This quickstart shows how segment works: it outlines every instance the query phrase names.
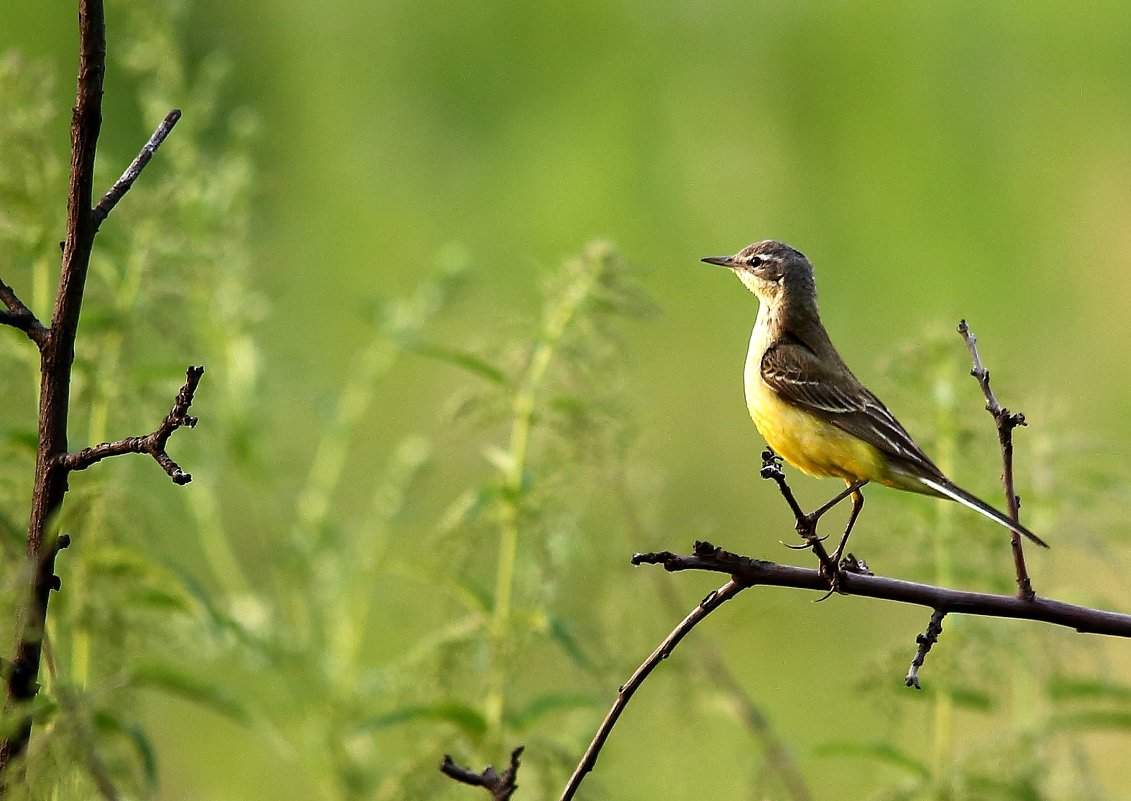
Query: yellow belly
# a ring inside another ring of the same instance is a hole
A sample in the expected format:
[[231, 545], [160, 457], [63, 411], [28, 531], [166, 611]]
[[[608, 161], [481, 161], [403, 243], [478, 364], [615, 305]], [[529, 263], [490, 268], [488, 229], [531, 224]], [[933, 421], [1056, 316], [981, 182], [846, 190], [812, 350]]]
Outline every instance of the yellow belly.
[[763, 383], [759, 374], [750, 375], [749, 370], [746, 379], [746, 399], [750, 416], [768, 445], [788, 463], [810, 475], [839, 477], [847, 481], [867, 480], [888, 483], [883, 454], [873, 446], [798, 407], [784, 401], [769, 387]]

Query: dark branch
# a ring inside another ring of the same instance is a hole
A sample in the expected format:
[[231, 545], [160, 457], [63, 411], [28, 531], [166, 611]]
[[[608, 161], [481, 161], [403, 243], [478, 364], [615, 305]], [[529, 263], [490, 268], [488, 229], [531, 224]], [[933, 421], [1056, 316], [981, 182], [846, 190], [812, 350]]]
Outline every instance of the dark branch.
[[50, 326], [39, 343], [41, 368], [35, 476], [26, 548], [30, 585], [16, 624], [15, 652], [6, 675], [5, 717], [9, 721], [0, 744], [0, 795], [21, 782], [19, 773], [11, 769], [27, 751], [33, 719], [24, 711], [36, 695], [50, 593], [59, 585], [54, 570], [56, 550], [52, 545], [51, 521], [56, 519], [67, 491], [65, 471], [50, 469], [54, 458], [66, 452], [71, 367], [75, 357], [75, 342], [95, 231], [91, 211], [94, 162], [102, 118], [101, 109], [105, 71], [105, 20], [102, 0], [79, 0], [79, 70], [71, 126], [71, 156], [67, 202], [67, 224], [58, 289]]
[[441, 772], [458, 782], [487, 789], [495, 801], [508, 801], [517, 788], [517, 773], [524, 747], [520, 745], [512, 751], [509, 768], [500, 775], [490, 764], [480, 773], [456, 764], [448, 754], [444, 756], [440, 766]]
[[[1015, 522], [1019, 522], [1020, 500], [1015, 491], [1012, 432], [1015, 427], [1028, 425], [1022, 413], [1013, 413], [1000, 405], [990, 386], [990, 374], [983, 364], [977, 349], [977, 339], [963, 318], [956, 329], [965, 341], [973, 363], [971, 374], [979, 383], [987, 402], [986, 409], [994, 419], [997, 430], [1003, 465], [1001, 477], [1008, 515]], [[1018, 597], [1024, 600], [1031, 600], [1036, 596], [1027, 570], [1020, 533], [1011, 530], [1011, 546], [1018, 589]]]
[[[844, 572], [838, 589], [841, 593], [923, 606], [943, 612], [1039, 621], [1072, 628], [1080, 632], [1131, 638], [1131, 615], [1076, 605], [1041, 597], [1028, 601], [1012, 596], [958, 590], [884, 577]], [[734, 554], [700, 541], [693, 555], [683, 556], [668, 552], [635, 554], [633, 564], [660, 564], [668, 571], [703, 570], [728, 574], [745, 585], [762, 585], [828, 591], [828, 580], [817, 570], [783, 565]]]
[[614, 726], [635, 692], [655, 668], [672, 653], [681, 640], [700, 622], [721, 605], [746, 588], [745, 582], [737, 578], [733, 578], [724, 585], [711, 593], [669, 634], [649, 657], [642, 663], [618, 692], [617, 698], [603, 721], [560, 797], [560, 801], [568, 801], [573, 798], [585, 777], [595, 767], [599, 753]]
[[906, 686], [921, 689], [918, 673], [924, 662], [927, 654], [937, 641], [942, 632], [942, 622], [947, 612], [936, 609], [932, 614], [926, 631], [916, 637], [918, 649], [905, 680]]
[[0, 309], [0, 325], [8, 325], [23, 331], [34, 342], [41, 348], [46, 340], [48, 331], [29, 308], [21, 301], [12, 288], [0, 279], [0, 300], [7, 309]]
[[179, 393], [172, 408], [156, 431], [148, 435], [125, 438], [111, 443], [103, 443], [77, 452], [60, 455], [54, 461], [53, 465], [68, 471], [83, 470], [106, 458], [132, 453], [145, 453], [151, 455], [166, 472], [175, 484], [182, 485], [191, 482], [191, 475], [183, 471], [166, 453], [167, 442], [174, 431], [182, 427], [194, 428], [198, 419], [188, 415], [196, 389], [204, 372], [204, 367], [189, 366], [186, 373], [186, 381]]
[[152, 158], [158, 148], [168, 136], [181, 116], [179, 108], [169, 112], [133, 161], [121, 176], [100, 200], [91, 212], [94, 228], [97, 229], [121, 199], [129, 190]]

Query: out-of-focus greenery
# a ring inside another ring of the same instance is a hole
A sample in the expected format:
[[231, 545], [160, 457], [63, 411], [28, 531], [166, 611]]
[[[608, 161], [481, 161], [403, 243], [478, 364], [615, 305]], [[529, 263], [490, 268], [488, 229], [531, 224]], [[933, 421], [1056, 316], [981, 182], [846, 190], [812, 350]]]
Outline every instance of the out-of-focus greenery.
[[[62, 555], [29, 794], [86, 799], [110, 783], [130, 798], [475, 798], [434, 770], [442, 752], [479, 767], [527, 744], [518, 798], [555, 797], [620, 683], [713, 581], [628, 567], [632, 550], [683, 549], [699, 536], [757, 556], [788, 560], [789, 513], [757, 473], [760, 443], [743, 410], [739, 372], [755, 304], [730, 277], [696, 262], [768, 236], [790, 241], [815, 260], [825, 320], [847, 359], [961, 484], [998, 499], [995, 436], [953, 324], [970, 318], [1002, 400], [1033, 423], [1016, 434], [1024, 516], [1055, 548], [1029, 557], [1038, 593], [1128, 610], [1119, 508], [1131, 431], [1122, 412], [1131, 347], [1127, 336], [1131, 7], [1121, 4], [679, 3], [197, 3], [113, 4], [100, 183], [107, 187], [169, 107], [186, 117], [100, 234], [80, 336], [71, 436], [76, 446], [149, 430], [166, 410], [189, 362], [208, 365], [194, 408], [202, 423], [170, 443], [194, 483], [177, 489], [146, 459], [119, 459], [73, 477], [65, 523], [76, 544]], [[801, 593], [752, 589], [714, 616], [638, 694], [585, 787], [586, 798], [797, 798], [771, 747], [784, 746], [814, 798], [1129, 798], [1119, 767], [1131, 734], [1131, 664], [1124, 646], [1029, 624], [948, 618], [916, 694], [901, 685], [924, 613], [837, 597], [815, 607]], [[47, 317], [63, 223], [75, 35], [73, 6], [16, 1], [4, 9], [0, 87], [0, 275]], [[852, 544], [879, 573], [1010, 592], [1007, 539], [961, 508], [874, 489]], [[31, 472], [36, 358], [19, 333], [0, 328], [0, 531], [5, 547], [3, 620], [12, 620]], [[790, 473], [800, 497], [812, 504], [836, 488]]]

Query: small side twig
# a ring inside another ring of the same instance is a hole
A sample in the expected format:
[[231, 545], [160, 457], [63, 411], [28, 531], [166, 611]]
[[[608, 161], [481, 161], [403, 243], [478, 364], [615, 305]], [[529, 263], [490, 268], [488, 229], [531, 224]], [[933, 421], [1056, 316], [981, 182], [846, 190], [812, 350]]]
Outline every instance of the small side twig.
[[0, 309], [0, 325], [7, 325], [23, 331], [41, 350], [48, 334], [48, 329], [41, 323], [33, 312], [22, 302], [13, 289], [0, 279], [0, 301], [6, 308]]
[[[973, 363], [970, 373], [978, 382], [986, 399], [986, 409], [995, 420], [1002, 457], [1003, 468], [1001, 478], [1009, 517], [1015, 522], [1019, 522], [1020, 500], [1015, 490], [1013, 466], [1013, 450], [1012, 432], [1016, 427], [1028, 425], [1023, 414], [1011, 412], [999, 403], [990, 386], [990, 372], [983, 364], [977, 349], [977, 339], [963, 318], [956, 329], [965, 342]], [[1011, 545], [1018, 588], [1018, 597], [1024, 600], [1031, 600], [1036, 597], [1027, 571], [1020, 533], [1011, 531]]]
[[[568, 801], [573, 798], [585, 777], [595, 767], [599, 753], [620, 716], [636, 691], [656, 667], [671, 654], [682, 639], [700, 622], [721, 605], [732, 598], [747, 587], [747, 583], [732, 577], [728, 582], [705, 597], [697, 607], [675, 627], [648, 658], [642, 663], [618, 692], [616, 700], [598, 729], [593, 739], [570, 778], [559, 800]], [[633, 564], [640, 564], [637, 558], [652, 556], [636, 554], [633, 558]]]
[[173, 109], [166, 116], [135, 158], [119, 178], [91, 211], [93, 227], [96, 230], [126, 193], [127, 193], [160, 146], [170, 133], [181, 116], [180, 109]]
[[498, 773], [492, 765], [487, 765], [482, 772], [476, 772], [471, 769], [456, 764], [449, 755], [444, 755], [440, 768], [441, 772], [456, 781], [473, 786], [483, 787], [490, 793], [494, 801], [508, 801], [517, 788], [517, 774], [524, 746], [519, 746], [511, 752], [509, 767], [502, 774]]
[[194, 428], [198, 419], [188, 415], [196, 389], [204, 372], [204, 367], [190, 366], [186, 372], [186, 381], [179, 392], [172, 408], [155, 431], [149, 435], [130, 437], [110, 443], [106, 442], [71, 453], [63, 454], [55, 458], [53, 465], [68, 471], [83, 470], [106, 458], [131, 453], [146, 453], [153, 457], [176, 484], [183, 485], [191, 482], [191, 474], [184, 472], [166, 452], [167, 442], [174, 431], [182, 427]]
[[946, 610], [936, 609], [932, 614], [928, 625], [925, 631], [916, 637], [916, 642], [918, 646], [917, 654], [913, 660], [905, 680], [906, 686], [921, 690], [921, 686], [918, 675], [920, 669], [923, 665], [927, 654], [942, 634], [942, 621], [946, 614]]

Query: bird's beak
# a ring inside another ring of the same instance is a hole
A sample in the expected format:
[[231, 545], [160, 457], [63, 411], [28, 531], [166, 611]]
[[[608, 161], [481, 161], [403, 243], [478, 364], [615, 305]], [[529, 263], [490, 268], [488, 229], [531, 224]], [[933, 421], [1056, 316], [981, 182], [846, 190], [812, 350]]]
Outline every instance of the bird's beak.
[[732, 269], [736, 267], [736, 262], [734, 256], [727, 256], [723, 257], [708, 257], [701, 259], [702, 262]]

